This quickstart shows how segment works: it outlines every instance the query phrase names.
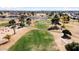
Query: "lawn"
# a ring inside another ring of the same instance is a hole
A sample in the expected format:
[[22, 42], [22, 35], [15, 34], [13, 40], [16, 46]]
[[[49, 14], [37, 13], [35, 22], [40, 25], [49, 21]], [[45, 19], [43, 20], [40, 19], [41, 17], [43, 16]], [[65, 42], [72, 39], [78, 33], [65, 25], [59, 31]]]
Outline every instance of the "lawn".
[[52, 35], [47, 31], [39, 30], [31, 30], [31, 31], [27, 33], [16, 42], [13, 46], [9, 48], [9, 51], [45, 51], [56, 50], [53, 48], [54, 44], [54, 39]]

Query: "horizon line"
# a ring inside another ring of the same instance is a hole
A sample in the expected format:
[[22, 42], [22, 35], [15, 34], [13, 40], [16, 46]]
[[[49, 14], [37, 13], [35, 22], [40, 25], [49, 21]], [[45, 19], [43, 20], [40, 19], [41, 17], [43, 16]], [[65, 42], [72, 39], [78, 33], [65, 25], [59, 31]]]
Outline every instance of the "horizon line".
[[7, 10], [12, 11], [79, 11], [79, 7], [0, 7], [0, 11], [9, 11]]

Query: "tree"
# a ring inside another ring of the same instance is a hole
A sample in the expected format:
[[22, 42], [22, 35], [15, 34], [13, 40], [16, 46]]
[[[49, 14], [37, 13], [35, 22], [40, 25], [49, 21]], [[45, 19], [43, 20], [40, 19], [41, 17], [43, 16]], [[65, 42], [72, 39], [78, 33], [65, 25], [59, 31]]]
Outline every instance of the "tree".
[[0, 11], [0, 14], [3, 15], [3, 12]]
[[71, 42], [73, 43], [70, 43], [66, 45], [65, 46], [66, 50], [69, 51], [79, 51], [79, 43]]
[[9, 25], [11, 26], [15, 24], [16, 23], [14, 19], [13, 19], [9, 21]]
[[70, 19], [70, 17], [66, 14], [64, 14], [64, 21], [63, 19], [64, 23], [69, 23]]
[[31, 23], [31, 19], [29, 18], [27, 18], [26, 22], [29, 26]]
[[19, 21], [22, 23], [24, 23], [24, 15], [21, 15]]
[[15, 29], [16, 27], [16, 21], [14, 19], [9, 21], [10, 26], [13, 26], [11, 27], [13, 30], [15, 35], [16, 33]]
[[32, 16], [34, 16], [34, 12], [31, 12]]
[[60, 28], [56, 25], [62, 25], [59, 23], [60, 19], [58, 16], [59, 15], [55, 15], [51, 21], [52, 25], [55, 25], [52, 27], [48, 28], [48, 30], [58, 30]]
[[25, 20], [25, 16], [23, 15], [22, 14], [19, 18], [20, 23], [21, 21], [20, 26], [22, 25], [22, 27], [25, 26], [24, 22], [25, 22], [24, 18]]
[[62, 30], [63, 35], [62, 38], [67, 39], [71, 39], [72, 33], [67, 29], [63, 29], [65, 30]]
[[15, 27], [16, 29], [16, 25], [13, 25], [12, 28], [14, 32], [14, 34], [16, 34]]
[[49, 15], [50, 16], [54, 15], [54, 14], [53, 10]]
[[59, 24], [57, 25], [61, 24], [59, 22], [60, 19], [56, 14], [51, 21], [53, 25], [54, 24], [56, 25]]

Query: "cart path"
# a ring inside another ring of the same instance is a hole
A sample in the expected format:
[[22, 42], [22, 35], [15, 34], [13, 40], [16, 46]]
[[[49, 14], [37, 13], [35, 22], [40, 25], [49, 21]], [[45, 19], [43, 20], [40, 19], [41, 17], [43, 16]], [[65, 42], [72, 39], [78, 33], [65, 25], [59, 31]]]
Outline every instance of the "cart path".
[[14, 35], [13, 35], [8, 43], [1, 45], [0, 46], [0, 51], [6, 51], [19, 40], [24, 34], [32, 30], [32, 28], [30, 28], [26, 27], [28, 28], [23, 28], [20, 30]]
[[57, 46], [60, 51], [66, 51], [65, 46], [66, 44], [74, 42], [79, 42], [78, 38], [74, 36], [71, 37], [71, 39], [65, 39], [61, 38], [62, 34], [63, 33], [59, 33], [52, 31], [50, 31], [50, 32], [54, 38], [55, 40], [55, 42]]
[[57, 46], [60, 51], [65, 51], [64, 42], [62, 42], [62, 37], [61, 39], [60, 33], [52, 32], [50, 30], [50, 32], [54, 38], [55, 40], [55, 42]]

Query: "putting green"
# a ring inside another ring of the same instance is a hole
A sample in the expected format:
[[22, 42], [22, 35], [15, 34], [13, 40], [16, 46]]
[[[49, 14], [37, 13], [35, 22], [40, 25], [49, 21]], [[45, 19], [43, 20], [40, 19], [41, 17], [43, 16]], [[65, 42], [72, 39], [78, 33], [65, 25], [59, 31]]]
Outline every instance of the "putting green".
[[48, 29], [49, 25], [50, 25], [50, 21], [48, 20], [38, 20], [40, 21], [36, 21], [35, 26], [36, 28], [41, 29]]

